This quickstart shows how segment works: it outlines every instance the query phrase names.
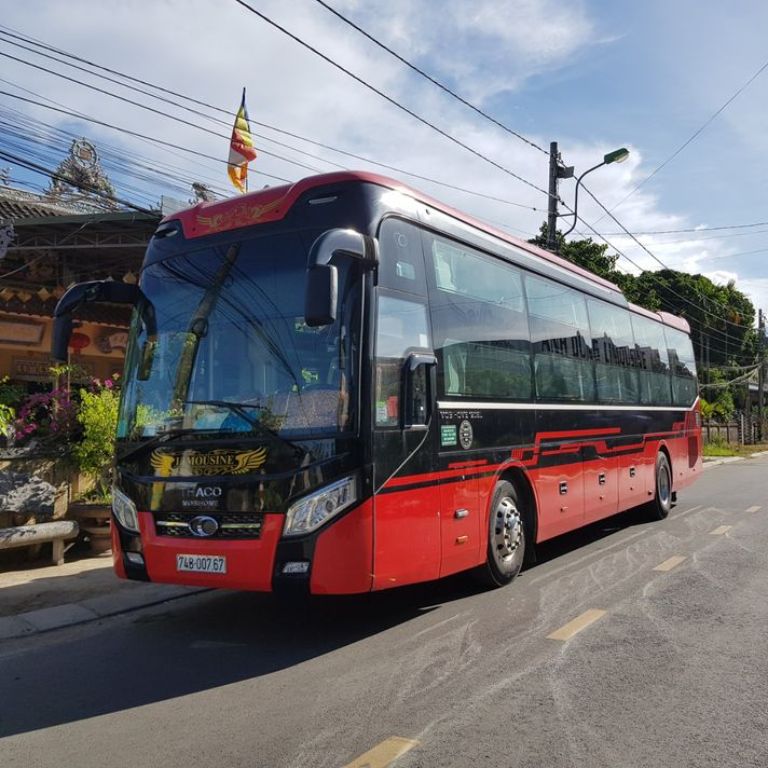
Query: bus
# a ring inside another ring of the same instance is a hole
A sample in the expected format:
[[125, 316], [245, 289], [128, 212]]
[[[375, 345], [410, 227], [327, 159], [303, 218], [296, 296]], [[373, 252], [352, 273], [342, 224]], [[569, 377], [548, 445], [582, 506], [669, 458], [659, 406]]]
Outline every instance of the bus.
[[510, 583], [539, 543], [641, 504], [653, 518], [666, 518], [678, 492], [702, 473], [701, 428], [695, 361], [686, 320], [630, 305], [617, 286], [546, 251], [497, 231], [390, 179], [364, 172], [339, 172], [197, 206], [165, 217], [151, 239], [137, 285], [95, 280], [70, 287], [55, 309], [54, 358], [63, 359], [77, 310], [90, 301], [131, 307], [132, 315], [117, 428], [113, 494], [112, 543], [115, 571], [122, 578], [245, 590], [331, 594], [365, 593], [471, 571], [491, 587]]

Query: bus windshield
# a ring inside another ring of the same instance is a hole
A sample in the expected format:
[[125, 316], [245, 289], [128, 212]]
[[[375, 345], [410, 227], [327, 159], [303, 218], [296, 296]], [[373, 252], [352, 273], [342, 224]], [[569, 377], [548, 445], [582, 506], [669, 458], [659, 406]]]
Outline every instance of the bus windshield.
[[[265, 432], [289, 437], [332, 435], [350, 430], [356, 402], [356, 365], [360, 320], [360, 281], [352, 280], [353, 264], [339, 263], [339, 301], [337, 319], [332, 325], [312, 329], [304, 321], [304, 291], [307, 251], [298, 232], [292, 232], [181, 252], [145, 268], [140, 282], [146, 303], [134, 312], [117, 437], [140, 439], [173, 432], [240, 433]], [[149, 308], [157, 322], [144, 323]]]

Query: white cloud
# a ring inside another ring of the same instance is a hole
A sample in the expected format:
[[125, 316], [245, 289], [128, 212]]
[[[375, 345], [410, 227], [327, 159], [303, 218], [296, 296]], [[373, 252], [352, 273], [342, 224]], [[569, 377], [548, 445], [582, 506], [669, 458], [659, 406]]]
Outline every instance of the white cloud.
[[[234, 3], [199, 0], [110, 4], [89, 0], [71, 0], [66, 5], [50, 0], [35, 0], [6, 7], [2, 23], [64, 49], [229, 110], [219, 125], [130, 93], [125, 95], [205, 126], [220, 134], [213, 136], [5, 60], [2, 76], [99, 119], [225, 159], [231, 122], [243, 85], [247, 86], [250, 118], [417, 173], [538, 209], [506, 205], [386, 171], [453, 206], [516, 233], [531, 236], [546, 217], [546, 196], [487, 164], [431, 131]], [[473, 98], [486, 99], [509, 89], [523, 88], [531, 77], [567, 67], [579, 57], [613, 40], [599, 26], [585, 1], [548, 0], [507, 3], [485, 0], [469, 3], [451, 0], [437, 4], [399, 0], [333, 3], [394, 48]], [[264, 0], [257, 8], [399, 101], [541, 188], [547, 187], [547, 156], [513, 139], [467, 111], [310, 0]], [[383, 172], [378, 168], [254, 125], [253, 130], [325, 158], [313, 160], [259, 137], [260, 156], [253, 168], [252, 188], [275, 182], [259, 172], [295, 179], [313, 172], [268, 156], [271, 151], [325, 171], [335, 169], [333, 163]], [[101, 142], [119, 146], [127, 156], [171, 163], [185, 179], [201, 179], [228, 188], [223, 165], [154, 146], [103, 128], [67, 121], [67, 125]], [[652, 235], [640, 239], [670, 267], [715, 273], [735, 248], [693, 233], [685, 240]], [[666, 209], [658, 186], [640, 188], [617, 210], [621, 220], [632, 232], [700, 226], [701, 222]], [[649, 171], [640, 148], [632, 146], [628, 163], [602, 168], [589, 176], [587, 184], [610, 209], [623, 199]], [[568, 147], [566, 161], [580, 171], [592, 166], [612, 147], [600, 122], [583, 126], [583, 136], [561, 137], [561, 147]], [[625, 235], [608, 238], [643, 268], [659, 268], [657, 263]], [[579, 213], [605, 233], [617, 229], [583, 193]], [[62, 125], [62, 119], [44, 110], [23, 107], [43, 121]], [[561, 184], [562, 199], [572, 202], [573, 181]], [[548, 139], [532, 134], [539, 146], [548, 147]], [[735, 274], [747, 274], [738, 264], [728, 264]], [[763, 291], [762, 282], [753, 280], [754, 291]], [[5, 97], [2, 104], [21, 108]]]

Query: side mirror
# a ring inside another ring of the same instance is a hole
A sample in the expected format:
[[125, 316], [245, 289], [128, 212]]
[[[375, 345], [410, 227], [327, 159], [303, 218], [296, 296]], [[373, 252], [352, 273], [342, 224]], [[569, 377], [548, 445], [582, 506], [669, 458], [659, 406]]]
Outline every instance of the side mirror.
[[68, 348], [73, 328], [72, 313], [83, 304], [93, 302], [102, 302], [128, 304], [135, 306], [144, 294], [138, 286], [108, 280], [102, 281], [91, 281], [77, 284], [68, 289], [58, 302], [54, 311], [54, 322], [52, 346], [52, 356], [55, 360], [66, 361]]
[[308, 326], [313, 327], [328, 325], [334, 322], [337, 314], [338, 292], [338, 271], [336, 265], [324, 264], [317, 264], [308, 269], [307, 276], [305, 302], [305, 320]]
[[403, 394], [401, 414], [401, 428], [418, 428], [425, 429], [430, 423], [432, 416], [434, 396], [436, 391], [436, 379], [437, 359], [433, 354], [412, 353], [406, 358], [403, 368]]
[[305, 303], [305, 320], [308, 325], [313, 327], [331, 324], [336, 318], [338, 298], [338, 272], [336, 266], [330, 263], [334, 257], [344, 257], [359, 260], [373, 265], [377, 263], [376, 245], [374, 240], [350, 229], [331, 229], [319, 236], [312, 245], [308, 258]]

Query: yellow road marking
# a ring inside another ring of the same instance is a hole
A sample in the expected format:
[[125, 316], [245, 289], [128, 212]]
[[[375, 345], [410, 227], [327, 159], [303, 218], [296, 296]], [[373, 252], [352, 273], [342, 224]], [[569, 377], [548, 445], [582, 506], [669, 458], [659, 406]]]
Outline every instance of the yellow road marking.
[[568, 640], [591, 624], [605, 615], [606, 611], [599, 609], [590, 609], [546, 637], [549, 639], [565, 641]]
[[687, 559], [685, 556], [673, 556], [656, 566], [653, 570], [656, 571], [666, 572], [670, 571]]
[[391, 737], [386, 739], [348, 764], [343, 768], [386, 768], [394, 763], [400, 757], [418, 745], [418, 741], [400, 737]]
[[759, 511], [762, 507], [760, 506], [752, 506], [747, 509], [746, 512], [751, 513]]
[[710, 535], [723, 535], [733, 527], [730, 525], [721, 525], [715, 529], [710, 532]]

